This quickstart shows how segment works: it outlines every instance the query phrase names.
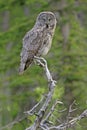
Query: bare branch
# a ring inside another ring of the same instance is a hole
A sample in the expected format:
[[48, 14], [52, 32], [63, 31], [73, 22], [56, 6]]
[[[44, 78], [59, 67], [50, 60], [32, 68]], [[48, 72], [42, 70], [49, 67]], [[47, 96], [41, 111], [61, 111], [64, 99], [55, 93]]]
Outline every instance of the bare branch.
[[[70, 105], [69, 110], [67, 117], [67, 119], [64, 123], [59, 121], [60, 124], [56, 125], [51, 121], [49, 121], [50, 116], [54, 115], [52, 114], [56, 108], [56, 105], [59, 104], [63, 104], [62, 102], [57, 100], [52, 106], [50, 109], [50, 102], [51, 102], [54, 91], [56, 81], [52, 79], [51, 73], [50, 72], [48, 68], [46, 60], [43, 58], [35, 57], [36, 62], [42, 67], [43, 67], [44, 70], [47, 78], [49, 90], [47, 95], [40, 100], [31, 110], [25, 112], [23, 112], [27, 114], [21, 118], [19, 118], [19, 117], [15, 119], [15, 120], [4, 127], [0, 128], [0, 130], [2, 130], [6, 128], [10, 128], [14, 125], [20, 122], [21, 122], [27, 118], [28, 114], [32, 115], [35, 114], [35, 111], [37, 107], [41, 104], [42, 104], [42, 106], [38, 112], [37, 111], [36, 119], [34, 121], [33, 125], [25, 129], [28, 130], [37, 130], [39, 128], [43, 130], [54, 130], [52, 129], [59, 130], [66, 130], [67, 128], [71, 128], [76, 125], [76, 123], [80, 120], [84, 118], [87, 118], [87, 109], [78, 116], [76, 117], [72, 117], [74, 118], [70, 119], [71, 113], [77, 109], [72, 109], [73, 105], [74, 103], [75, 105], [75, 101]], [[65, 111], [65, 109], [61, 111], [61, 112]], [[57, 120], [59, 120], [58, 118]]]
[[47, 115], [44, 120], [43, 119], [41, 123], [44, 124], [49, 118], [52, 114], [57, 104], [63, 104], [63, 103], [57, 100], [55, 101], [57, 102], [55, 102], [50, 110], [50, 111]]
[[74, 99], [73, 103], [69, 106], [69, 109], [66, 122], [68, 123], [66, 124], [68, 124], [70, 117], [71, 119], [71, 114], [72, 112], [77, 110], [77, 108], [74, 109], [72, 108], [76, 101]]
[[47, 97], [43, 104], [43, 105], [37, 114], [37, 116], [35, 120], [33, 125], [25, 130], [37, 130], [37, 129], [40, 125], [41, 122], [48, 107], [51, 101], [54, 90], [55, 84], [56, 81], [53, 80], [47, 65], [47, 63], [45, 59], [41, 57], [35, 57], [37, 56], [34, 57], [37, 63], [41, 66], [42, 66], [45, 72], [49, 85], [49, 91], [47, 95]]
[[[54, 105], [53, 105], [49, 111], [49, 112], [46, 111], [48, 108], [50, 104], [53, 94], [56, 81], [53, 80], [47, 65], [47, 63], [45, 59], [41, 57], [42, 58], [38, 57], [35, 56], [35, 59], [39, 66], [40, 64], [41, 68], [42, 66], [44, 70], [48, 81], [49, 91], [47, 95], [46, 100], [44, 101], [42, 106], [38, 113], [36, 118], [33, 124], [33, 125], [26, 129], [27, 130], [37, 130], [39, 127], [43, 130], [54, 130], [52, 129], [58, 130], [62, 130], [73, 127], [76, 123], [78, 121], [83, 118], [87, 117], [87, 110], [84, 111], [81, 115], [70, 120], [70, 113], [76, 110], [77, 109], [72, 109], [72, 107], [75, 102], [72, 103], [69, 108], [69, 112], [67, 118], [67, 120], [63, 123], [61, 123], [61, 124], [57, 126], [52, 122], [48, 120], [49, 118], [52, 114], [55, 108], [58, 103], [63, 103], [61, 102], [56, 101]], [[46, 114], [48, 115], [45, 115]]]
[[[47, 61], [42, 57], [36, 57], [35, 55], [34, 59], [35, 57], [37, 64], [38, 62], [38, 65], [42, 66], [45, 72], [49, 85], [49, 89], [51, 89], [55, 87], [56, 83], [56, 81], [52, 79], [52, 77], [47, 65]], [[41, 63], [41, 61], [42, 61], [42, 62]]]
[[30, 127], [25, 130], [36, 130], [39, 126], [44, 116], [45, 112], [47, 109], [51, 100], [53, 93], [53, 88], [51, 92], [50, 90], [47, 96], [47, 98], [44, 103], [42, 107], [39, 111], [37, 115], [38, 115], [34, 122], [34, 124]]
[[40, 104], [43, 100], [44, 98], [43, 96], [42, 98], [31, 110], [23, 112], [26, 114], [33, 115], [34, 114], [36, 109]]
[[83, 110], [85, 111], [81, 113], [80, 116], [79, 116], [75, 118], [74, 118], [67, 123], [62, 123], [61, 125], [49, 127], [49, 130], [55, 129], [56, 130], [66, 130], [68, 128], [72, 128], [76, 123], [78, 121], [84, 118], [87, 118], [87, 109], [85, 110]]

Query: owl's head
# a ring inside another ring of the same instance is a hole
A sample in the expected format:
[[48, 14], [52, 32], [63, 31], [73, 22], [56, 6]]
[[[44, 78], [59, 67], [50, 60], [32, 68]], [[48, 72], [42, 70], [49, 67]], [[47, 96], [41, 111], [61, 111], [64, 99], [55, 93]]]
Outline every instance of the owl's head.
[[46, 27], [47, 28], [54, 29], [56, 25], [56, 19], [55, 15], [51, 12], [41, 12], [38, 16], [36, 21], [37, 25]]

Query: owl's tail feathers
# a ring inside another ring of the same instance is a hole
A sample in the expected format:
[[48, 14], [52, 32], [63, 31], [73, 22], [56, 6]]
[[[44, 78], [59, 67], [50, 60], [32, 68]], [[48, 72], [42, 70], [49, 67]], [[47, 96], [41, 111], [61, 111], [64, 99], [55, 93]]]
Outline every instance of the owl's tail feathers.
[[30, 61], [25, 62], [27, 63], [21, 62], [20, 64], [19, 71], [19, 75], [22, 75], [27, 68], [31, 66], [32, 62], [32, 60]]
[[19, 75], [22, 75], [24, 73], [25, 67], [25, 63], [21, 63], [19, 69]]

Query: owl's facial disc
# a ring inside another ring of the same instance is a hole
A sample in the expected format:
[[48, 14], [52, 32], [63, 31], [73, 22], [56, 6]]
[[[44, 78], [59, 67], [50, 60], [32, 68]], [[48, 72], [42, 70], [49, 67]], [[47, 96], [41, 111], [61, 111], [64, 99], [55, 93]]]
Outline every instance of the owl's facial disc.
[[40, 13], [37, 19], [40, 24], [40, 26], [44, 26], [49, 29], [53, 29], [56, 24], [56, 20], [55, 15], [51, 12], [44, 12]]

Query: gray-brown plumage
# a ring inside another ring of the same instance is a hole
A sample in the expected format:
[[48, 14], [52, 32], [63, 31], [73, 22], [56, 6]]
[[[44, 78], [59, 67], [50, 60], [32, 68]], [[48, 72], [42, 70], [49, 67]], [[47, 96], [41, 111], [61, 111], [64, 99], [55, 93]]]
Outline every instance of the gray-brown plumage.
[[51, 46], [52, 41], [52, 37], [53, 37], [56, 25], [56, 20], [55, 15], [51, 12], [41, 12], [38, 16], [35, 24], [33, 28], [28, 32], [26, 34], [23, 39], [23, 46], [21, 54], [21, 61], [19, 71], [20, 74], [22, 74], [31, 64], [33, 62], [34, 56], [39, 56], [39, 57], [47, 54]]

